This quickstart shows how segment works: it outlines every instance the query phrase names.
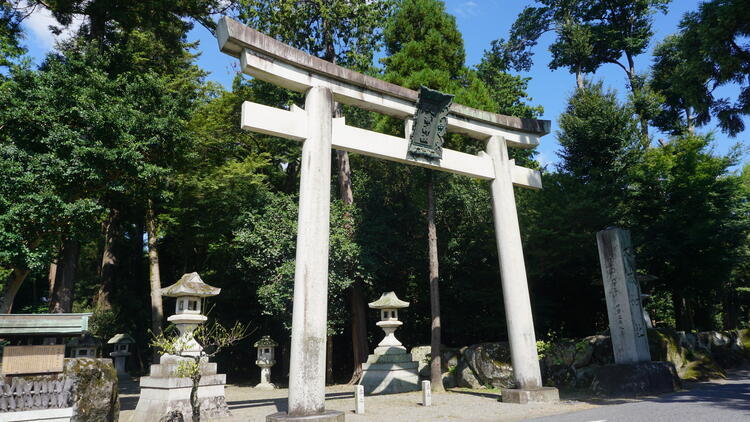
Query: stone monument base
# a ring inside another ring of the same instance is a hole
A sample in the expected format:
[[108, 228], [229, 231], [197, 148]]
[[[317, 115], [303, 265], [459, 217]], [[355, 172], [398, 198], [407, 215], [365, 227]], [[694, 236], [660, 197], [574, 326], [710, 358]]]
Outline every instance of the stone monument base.
[[[189, 420], [192, 413], [192, 408], [190, 404], [190, 395], [192, 387], [192, 380], [185, 378], [178, 378], [174, 374], [178, 364], [177, 360], [186, 358], [177, 358], [166, 355], [161, 358], [161, 364], [151, 366], [150, 376], [140, 378], [140, 395], [138, 403], [131, 419], [133, 421], [157, 421], [170, 412], [175, 411], [181, 412], [185, 420]], [[199, 384], [198, 395], [201, 411], [201, 416], [209, 420], [213, 420], [230, 416], [225, 399], [224, 390], [226, 379], [225, 374], [217, 374], [216, 363], [203, 362], [201, 366], [202, 377]]]
[[657, 361], [655, 362], [642, 362], [627, 364], [617, 364], [607, 365], [596, 369], [591, 387], [594, 394], [605, 396], [629, 396], [650, 395], [676, 391], [681, 385], [680, 381], [673, 363]]
[[377, 347], [374, 354], [369, 355], [367, 362], [362, 364], [363, 373], [359, 384], [364, 387], [365, 394], [390, 394], [416, 391], [420, 390], [418, 370], [418, 362], [413, 361], [411, 353], [406, 353], [405, 348], [395, 347], [381, 348]]
[[525, 404], [532, 403], [551, 403], [559, 401], [559, 392], [557, 388], [551, 387], [539, 387], [541, 388], [527, 389], [501, 389], [501, 401], [505, 403]]
[[266, 422], [294, 422], [298, 421], [311, 422], [345, 422], [345, 415], [343, 412], [329, 410], [319, 415], [301, 416], [290, 416], [285, 411], [266, 416]]

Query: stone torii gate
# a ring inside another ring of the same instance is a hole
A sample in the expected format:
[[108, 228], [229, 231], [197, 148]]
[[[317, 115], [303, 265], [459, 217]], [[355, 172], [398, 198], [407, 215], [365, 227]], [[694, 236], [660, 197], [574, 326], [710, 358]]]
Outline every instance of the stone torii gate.
[[452, 104], [447, 114], [447, 130], [486, 142], [486, 151], [475, 155], [444, 149], [440, 161], [414, 158], [408, 154], [409, 140], [346, 125], [344, 118], [333, 118], [334, 101], [406, 120], [407, 138], [418, 97], [417, 92], [330, 63], [291, 47], [225, 16], [220, 20], [216, 33], [221, 51], [240, 59], [241, 71], [254, 77], [294, 91], [306, 93], [304, 110], [294, 106], [288, 111], [249, 102], [243, 103], [241, 123], [242, 129], [304, 142], [302, 148], [289, 384], [288, 413], [270, 415], [267, 420], [344, 421], [344, 414], [325, 410], [325, 375], [331, 162], [331, 148], [478, 178], [490, 181], [501, 278], [512, 362], [517, 388], [502, 391], [503, 400], [520, 403], [558, 400], [557, 389], [542, 387], [541, 377], [513, 186], [541, 190], [541, 174], [537, 171], [518, 166], [508, 157], [508, 147], [533, 148], [539, 144], [539, 138], [550, 131], [550, 121], [515, 118]]

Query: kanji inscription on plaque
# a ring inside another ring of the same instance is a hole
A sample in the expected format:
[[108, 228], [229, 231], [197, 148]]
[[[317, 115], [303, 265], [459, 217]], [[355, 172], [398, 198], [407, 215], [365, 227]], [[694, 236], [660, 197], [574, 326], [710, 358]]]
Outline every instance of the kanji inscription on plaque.
[[420, 87], [417, 108], [413, 121], [413, 128], [410, 139], [408, 154], [411, 158], [421, 158], [431, 160], [440, 160], [442, 156], [442, 148], [447, 128], [447, 115], [454, 96], [422, 86]]

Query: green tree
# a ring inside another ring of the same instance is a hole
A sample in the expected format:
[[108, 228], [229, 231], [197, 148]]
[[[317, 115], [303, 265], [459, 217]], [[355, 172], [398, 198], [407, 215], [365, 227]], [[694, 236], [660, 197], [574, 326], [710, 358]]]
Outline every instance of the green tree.
[[566, 68], [576, 75], [578, 89], [584, 87], [582, 73], [592, 73], [603, 64], [615, 64], [625, 72], [636, 109], [641, 119], [641, 128], [644, 144], [648, 135], [648, 121], [654, 112], [654, 98], [643, 78], [636, 72], [635, 57], [645, 52], [653, 35], [653, 15], [658, 12], [666, 13], [670, 0], [569, 0], [563, 1], [537, 0], [538, 7], [529, 6], [522, 11], [511, 29], [509, 41], [499, 40], [495, 43], [495, 54], [518, 69], [528, 70], [531, 65], [531, 48], [537, 44], [539, 39], [545, 32], [556, 31], [557, 38], [550, 47], [552, 59], [549, 65], [551, 69]]
[[688, 58], [681, 47], [683, 40], [681, 35], [673, 35], [668, 37], [655, 48], [650, 84], [652, 88], [662, 96], [661, 112], [654, 118], [654, 125], [663, 131], [677, 136], [686, 132], [691, 135], [695, 135], [695, 127], [707, 124], [710, 119], [710, 105], [705, 100], [710, 97], [709, 87], [704, 75], [691, 69]]
[[[701, 90], [698, 102], [709, 107], [712, 114], [718, 118], [721, 129], [732, 136], [746, 129], [742, 117], [750, 114], [750, 83], [746, 77], [750, 72], [750, 48], [745, 41], [750, 34], [750, 12], [744, 0], [712, 0], [701, 3], [698, 11], [686, 14], [680, 25], [682, 32], [680, 36], [680, 53], [685, 60], [684, 66], [691, 80], [696, 79], [707, 85], [707, 89]], [[740, 90], [736, 99], [715, 97], [714, 91], [718, 86], [737, 84]]]
[[663, 147], [647, 151], [642, 164], [636, 167], [632, 184], [634, 205], [632, 216], [634, 227], [638, 227], [639, 261], [652, 274], [659, 277], [658, 286], [671, 294], [677, 328], [683, 330], [719, 328], [712, 318], [716, 314], [726, 287], [730, 285], [732, 272], [742, 257], [743, 247], [747, 241], [748, 225], [746, 196], [742, 189], [740, 178], [730, 172], [739, 157], [736, 151], [724, 156], [711, 153], [711, 137], [686, 136], [674, 139]]
[[3, 2], [0, 6], [0, 67], [8, 66], [15, 59], [22, 55], [25, 51], [20, 44], [22, 33], [20, 25], [22, 20], [20, 12], [9, 3]]

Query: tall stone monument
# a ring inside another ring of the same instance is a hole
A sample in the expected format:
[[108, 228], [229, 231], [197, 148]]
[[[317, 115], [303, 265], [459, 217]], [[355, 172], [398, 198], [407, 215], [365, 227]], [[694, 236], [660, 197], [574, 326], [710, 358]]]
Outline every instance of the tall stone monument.
[[633, 363], [651, 360], [641, 299], [642, 294], [637, 278], [635, 263], [635, 256], [632, 248], [629, 231], [616, 228], [610, 228], [597, 233], [597, 240], [604, 287], [615, 363]]
[[646, 324], [641, 300], [642, 296], [636, 273], [635, 256], [632, 246], [629, 231], [612, 227], [597, 233], [597, 240], [608, 314], [615, 364], [601, 367], [596, 370], [592, 384], [594, 392], [601, 395], [616, 396], [646, 395], [673, 391], [680, 385], [674, 365], [669, 362], [652, 362], [649, 349]]

